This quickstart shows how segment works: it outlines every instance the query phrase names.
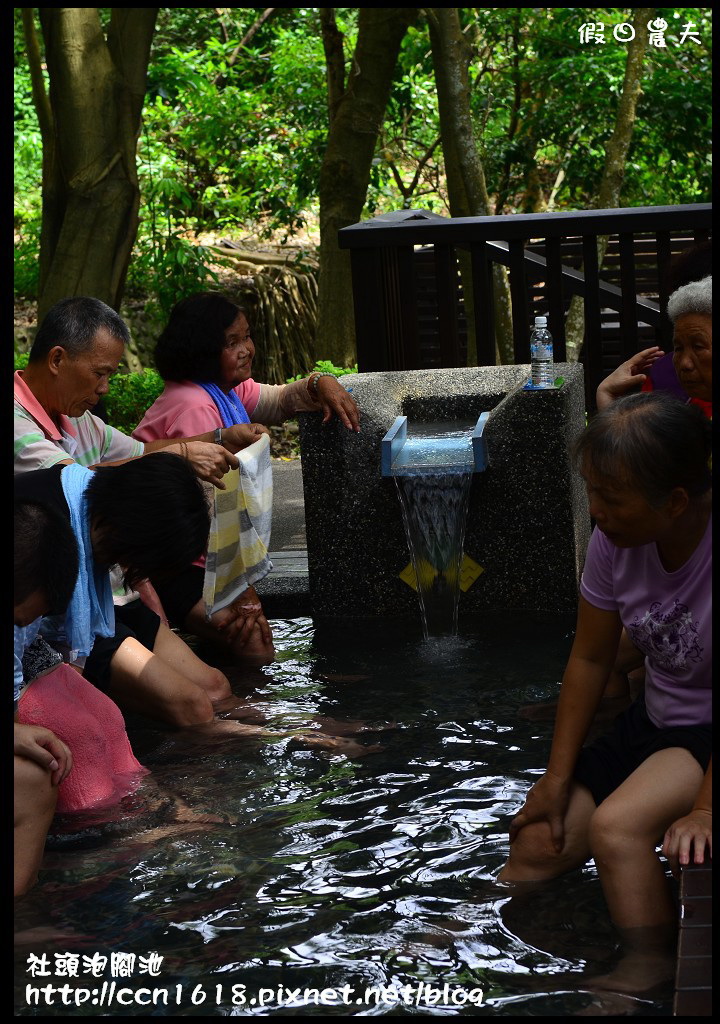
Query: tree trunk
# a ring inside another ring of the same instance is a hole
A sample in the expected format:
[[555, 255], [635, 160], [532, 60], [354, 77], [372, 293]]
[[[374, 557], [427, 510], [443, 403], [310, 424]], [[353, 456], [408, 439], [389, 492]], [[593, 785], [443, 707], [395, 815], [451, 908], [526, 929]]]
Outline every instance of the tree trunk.
[[351, 365], [357, 360], [352, 295], [352, 284], [349, 252], [338, 248], [338, 230], [360, 220], [365, 202], [371, 166], [391, 87], [400, 45], [408, 27], [416, 18], [418, 9], [364, 9], [359, 10], [358, 39], [346, 88], [335, 108], [329, 129], [326, 149], [320, 173], [319, 191], [320, 205], [320, 260], [316, 354], [342, 366]]
[[[483, 168], [475, 140], [470, 107], [470, 90], [468, 72], [470, 51], [460, 25], [458, 9], [433, 8], [424, 10], [428, 20], [436, 85], [450, 212], [452, 217], [491, 216], [492, 211]], [[501, 363], [514, 363], [510, 294], [504, 267], [496, 266], [494, 270], [494, 287], [496, 342]], [[461, 255], [459, 261], [461, 277], [466, 283], [464, 291], [468, 332], [468, 361], [471, 365], [477, 359], [469, 257]]]
[[39, 279], [38, 322], [56, 301], [72, 295], [96, 296], [119, 310], [128, 265], [138, 226], [139, 191], [136, 166], [136, 149], [152, 38], [158, 8], [113, 8], [106, 41], [96, 8], [41, 8], [40, 13], [50, 85], [50, 115], [43, 129], [43, 200]]
[[[634, 9], [633, 22], [635, 37], [628, 45], [625, 75], [613, 133], [607, 144], [605, 164], [596, 202], [595, 209], [611, 209], [619, 207], [627, 157], [632, 139], [638, 101], [642, 91], [641, 86], [644, 59], [648, 41], [648, 21], [652, 19], [655, 9]], [[584, 305], [581, 296], [573, 296], [566, 319], [566, 350], [568, 360], [577, 360], [584, 336]], [[598, 267], [602, 267], [609, 236], [599, 236], [597, 241]]]
[[319, 8], [325, 60], [329, 124], [332, 124], [337, 109], [345, 91], [345, 74], [344, 37], [337, 27], [334, 8]]

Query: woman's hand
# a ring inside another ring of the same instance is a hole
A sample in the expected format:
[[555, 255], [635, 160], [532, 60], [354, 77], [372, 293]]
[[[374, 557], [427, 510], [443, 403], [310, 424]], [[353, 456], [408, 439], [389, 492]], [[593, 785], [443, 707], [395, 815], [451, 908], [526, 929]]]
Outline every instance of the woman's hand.
[[681, 867], [690, 864], [691, 860], [690, 854], [693, 849], [693, 863], [697, 864], [704, 863], [706, 848], [710, 859], [712, 855], [712, 810], [695, 808], [687, 815], [674, 822], [665, 834], [662, 851], [667, 858], [674, 876], [679, 877]]
[[561, 780], [547, 771], [530, 790], [523, 807], [510, 823], [509, 838], [511, 844], [524, 826], [534, 822], [545, 821], [549, 823], [553, 845], [557, 852], [561, 854], [564, 844], [564, 818], [568, 807], [570, 791], [570, 782]]
[[323, 411], [323, 423], [328, 423], [335, 414], [347, 428], [360, 433], [360, 410], [354, 399], [338, 381], [331, 376], [320, 376], [317, 381], [315, 389], [315, 396]]
[[212, 442], [196, 441], [183, 441], [177, 443], [180, 449], [177, 454], [184, 454], [187, 450], [187, 458], [196, 474], [202, 480], [206, 480], [220, 489], [226, 489], [222, 478], [230, 470], [238, 467], [238, 459], [223, 447]]
[[608, 406], [616, 399], [641, 386], [647, 378], [646, 373], [656, 361], [666, 353], [658, 346], [653, 346], [637, 353], [619, 366], [601, 382], [596, 393], [596, 401], [597, 407], [600, 411]]
[[212, 617], [213, 624], [223, 635], [229, 643], [244, 646], [248, 641], [257, 626], [265, 646], [270, 646], [272, 642], [272, 631], [263, 611], [259, 597], [251, 585], [233, 602], [226, 608], [216, 613]]
[[251, 423], [247, 424], [237, 424], [223, 429], [222, 440], [223, 446], [234, 453], [249, 446], [257, 441], [262, 434], [270, 434], [268, 428], [259, 423]]
[[52, 785], [57, 786], [65, 779], [72, 767], [72, 755], [67, 745], [48, 729], [39, 726], [14, 722], [14, 754], [34, 761], [52, 773]]

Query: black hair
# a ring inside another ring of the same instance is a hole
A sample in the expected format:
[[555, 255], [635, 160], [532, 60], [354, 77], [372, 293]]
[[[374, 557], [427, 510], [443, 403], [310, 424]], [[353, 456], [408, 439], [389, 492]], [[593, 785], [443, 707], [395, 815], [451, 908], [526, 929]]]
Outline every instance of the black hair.
[[240, 313], [246, 314], [245, 310], [219, 293], [208, 292], [192, 295], [180, 301], [173, 307], [167, 324], [157, 341], [154, 353], [155, 367], [164, 381], [198, 380], [205, 382], [215, 382], [220, 376], [220, 359], [225, 343], [225, 333]]
[[684, 488], [692, 499], [711, 488], [712, 423], [694, 404], [680, 402], [674, 395], [658, 391], [628, 395], [618, 399], [593, 417], [574, 445], [574, 455], [578, 463], [602, 476], [622, 481], [640, 492], [652, 507], [661, 508], [676, 487]]
[[125, 346], [130, 340], [128, 327], [116, 311], [99, 299], [81, 296], [64, 299], [52, 306], [43, 319], [35, 336], [28, 358], [29, 363], [37, 362], [44, 358], [54, 346], [58, 345], [64, 348], [70, 356], [75, 357], [92, 348], [95, 336], [100, 328], [104, 328], [115, 338]]
[[666, 275], [667, 294], [671, 294], [681, 287], [685, 285], [712, 275], [712, 239], [703, 242], [699, 242], [675, 255], [670, 262]]
[[37, 591], [43, 592], [48, 605], [46, 614], [61, 614], [65, 612], [73, 592], [77, 578], [79, 562], [77, 544], [68, 518], [55, 508], [36, 501], [14, 498], [14, 605], [21, 604]]
[[175, 576], [205, 552], [209, 538], [210, 520], [209, 504], [203, 486], [187, 460], [173, 453], [155, 452], [120, 465], [100, 467], [94, 471], [86, 491], [95, 559], [100, 564], [108, 567], [117, 564], [123, 569], [126, 586], [133, 588], [148, 578], [164, 580]]

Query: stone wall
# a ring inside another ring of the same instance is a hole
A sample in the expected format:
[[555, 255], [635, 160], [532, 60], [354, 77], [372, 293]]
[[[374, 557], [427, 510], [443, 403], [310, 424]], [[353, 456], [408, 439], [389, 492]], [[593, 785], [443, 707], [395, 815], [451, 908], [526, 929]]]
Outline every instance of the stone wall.
[[484, 610], [568, 611], [576, 609], [579, 577], [591, 528], [581, 479], [571, 465], [570, 446], [585, 424], [582, 366], [564, 363], [555, 368], [565, 383], [557, 390], [523, 391], [530, 370], [526, 365], [356, 374], [342, 377], [361, 408], [361, 434], [352, 433], [336, 422], [323, 426], [318, 415], [300, 414], [300, 428], [310, 587], [314, 618], [323, 619], [418, 615], [418, 595], [398, 576], [411, 561], [394, 477], [381, 477], [381, 440], [398, 415], [406, 415], [409, 423], [462, 420], [474, 423], [482, 411], [491, 411], [485, 431], [490, 466], [472, 478], [464, 551], [484, 570], [460, 598], [459, 616]]

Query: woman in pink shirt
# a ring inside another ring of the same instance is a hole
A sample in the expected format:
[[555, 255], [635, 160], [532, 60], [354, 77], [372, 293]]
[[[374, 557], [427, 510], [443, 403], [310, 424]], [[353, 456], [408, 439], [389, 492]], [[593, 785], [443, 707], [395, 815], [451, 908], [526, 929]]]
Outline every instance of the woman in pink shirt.
[[[184, 299], [175, 305], [155, 349], [155, 366], [165, 382], [164, 391], [147, 411], [132, 436], [146, 442], [160, 438], [185, 437], [191, 425], [201, 431], [215, 430], [217, 443], [223, 444], [223, 430], [237, 423], [278, 424], [302, 411], [322, 412], [325, 423], [336, 415], [348, 429], [359, 431], [359, 410], [355, 401], [331, 373], [313, 373], [303, 380], [281, 385], [260, 384], [251, 378], [255, 349], [245, 311], [218, 293], [200, 293]], [[227, 651], [243, 662], [268, 663], [274, 656], [271, 630], [254, 587], [250, 585], [234, 602], [207, 621], [203, 599], [204, 560], [193, 565], [172, 587], [155, 586], [171, 624]]]
[[[619, 398], [592, 420], [577, 442], [576, 453], [595, 522], [582, 577], [576, 635], [563, 678], [548, 767], [510, 824], [510, 855], [498, 878], [503, 882], [545, 881], [594, 859], [612, 919], [628, 953], [611, 975], [594, 983], [615, 991], [640, 992], [673, 978], [678, 912], [664, 866], [655, 849], [659, 843], [674, 875], [691, 861], [702, 863], [711, 850], [711, 651], [711, 569], [712, 557], [711, 424], [698, 409], [656, 391]], [[588, 745], [584, 744], [611, 669], [622, 627], [645, 656], [645, 691], [616, 719], [612, 729]]]

